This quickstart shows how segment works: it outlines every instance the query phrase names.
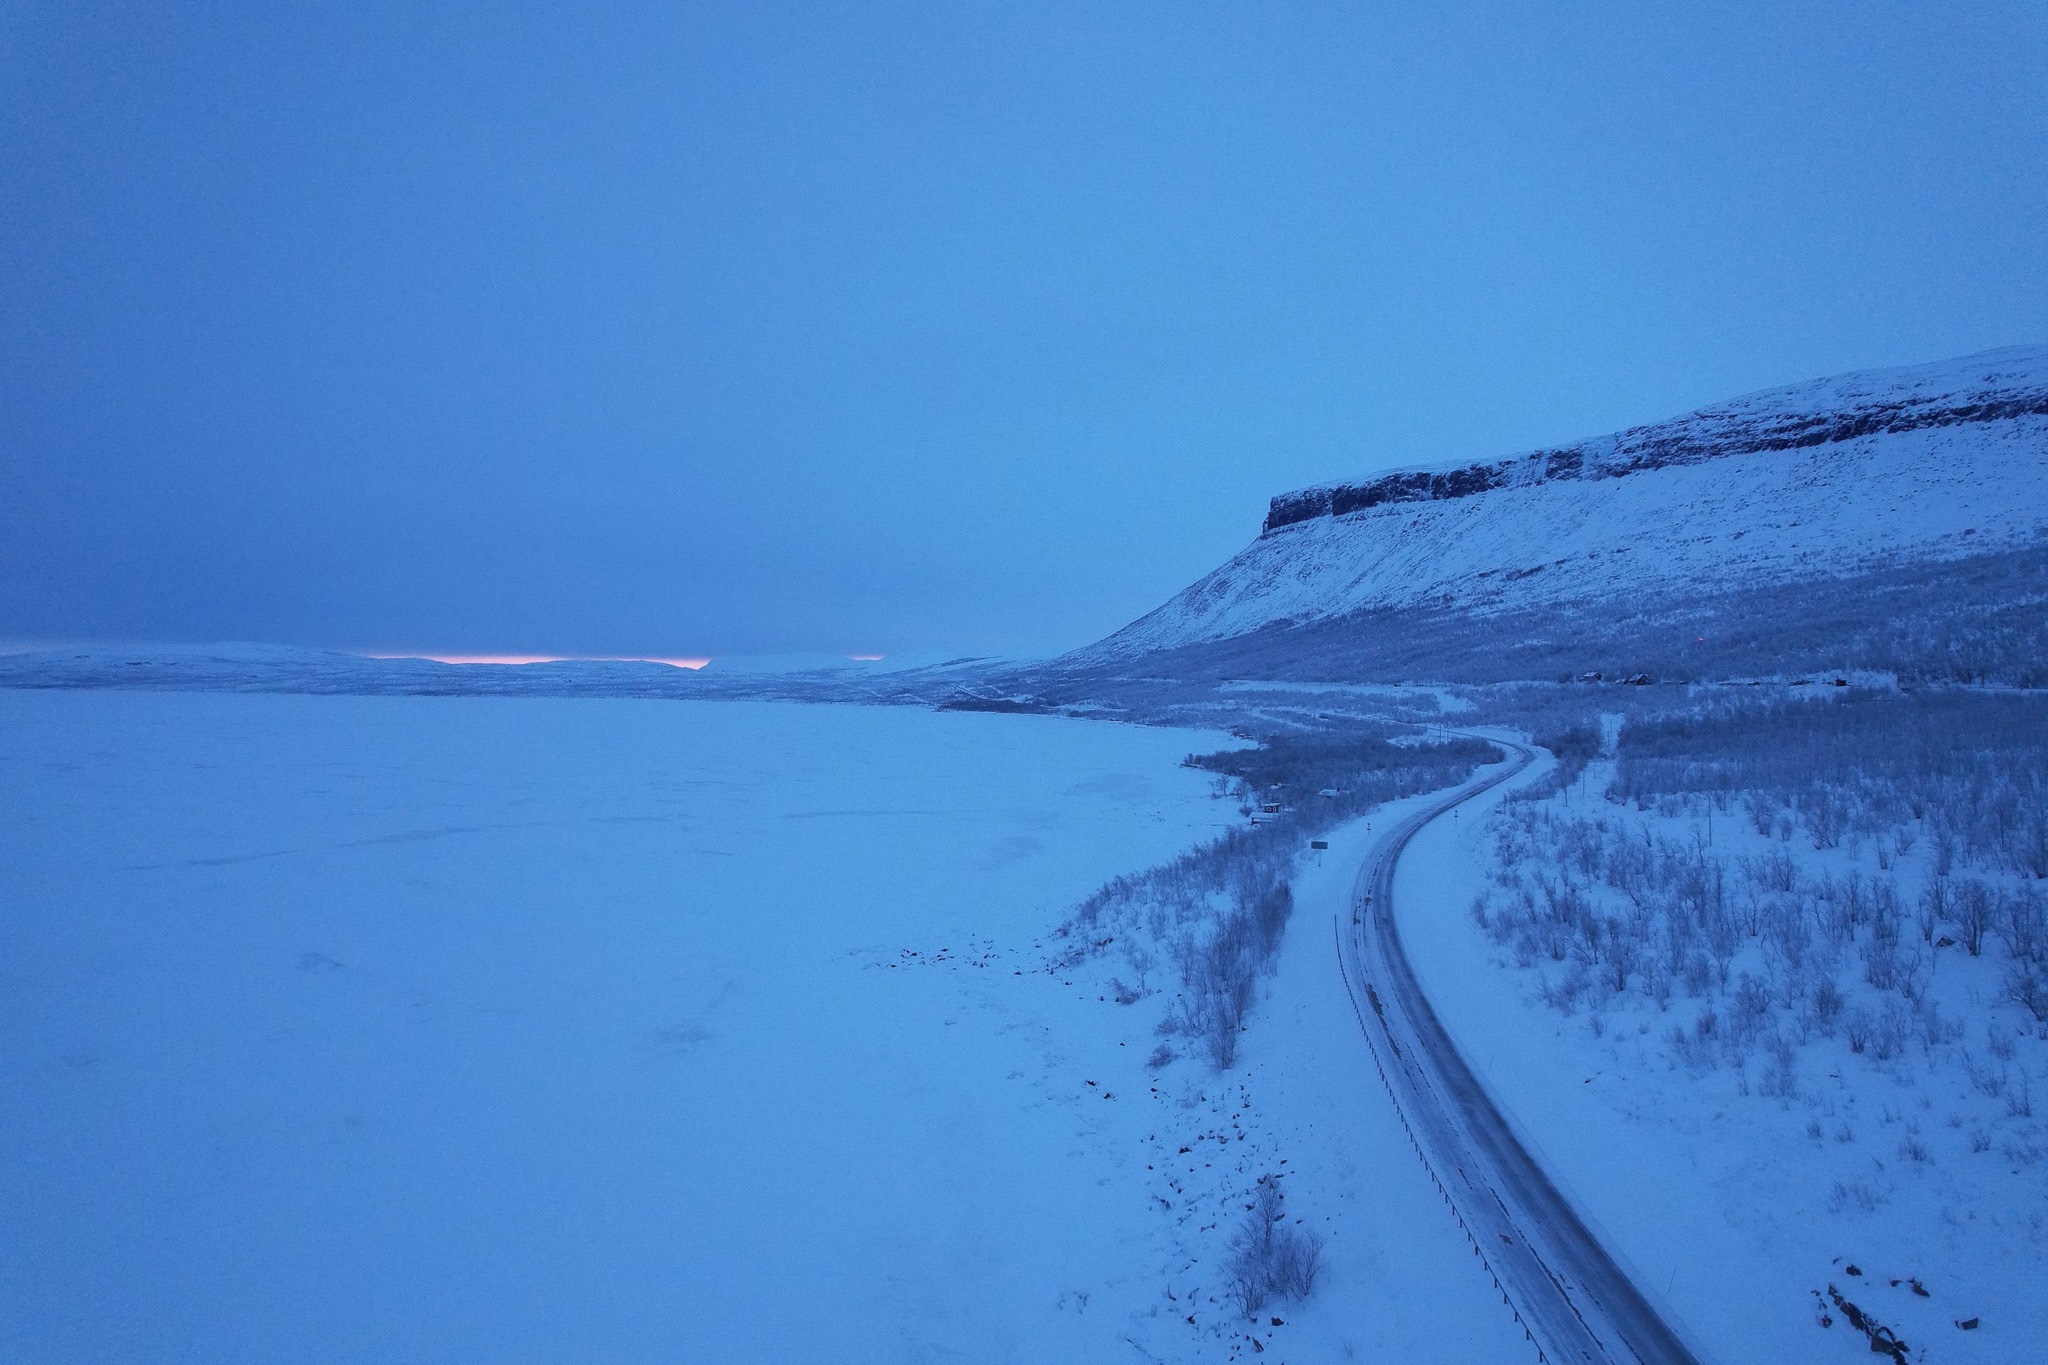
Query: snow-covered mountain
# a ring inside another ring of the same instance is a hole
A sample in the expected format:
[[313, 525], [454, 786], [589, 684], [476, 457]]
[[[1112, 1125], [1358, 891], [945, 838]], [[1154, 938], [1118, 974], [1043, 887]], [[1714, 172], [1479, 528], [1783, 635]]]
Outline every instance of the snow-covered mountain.
[[1418, 610], [1472, 618], [1749, 590], [2048, 546], [2048, 347], [2021, 347], [1915, 367], [1855, 373], [1740, 397], [1666, 422], [1464, 468], [1410, 469], [1276, 496], [1259, 539], [1149, 615], [1068, 660], [1098, 666], [1279, 629], [1374, 621]]

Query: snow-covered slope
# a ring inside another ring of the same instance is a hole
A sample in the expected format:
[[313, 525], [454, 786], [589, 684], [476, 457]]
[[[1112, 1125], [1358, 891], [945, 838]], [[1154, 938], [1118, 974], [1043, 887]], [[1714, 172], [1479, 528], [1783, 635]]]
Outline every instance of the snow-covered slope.
[[1227, 563], [1081, 657], [1102, 661], [1380, 609], [1450, 608], [1482, 614], [1559, 604], [1744, 588], [1852, 573], [1900, 560], [1951, 559], [2034, 544], [2048, 526], [2048, 347], [2025, 346], [1917, 367], [1852, 374], [1738, 398], [1664, 423], [1462, 469], [1396, 471], [1365, 483], [1330, 485], [1276, 497], [1261, 538]]

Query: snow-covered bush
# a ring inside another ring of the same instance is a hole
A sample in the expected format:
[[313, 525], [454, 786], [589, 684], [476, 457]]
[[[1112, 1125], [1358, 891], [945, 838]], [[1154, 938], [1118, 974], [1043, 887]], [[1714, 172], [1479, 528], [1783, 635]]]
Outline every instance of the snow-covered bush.
[[1277, 952], [1292, 905], [1291, 887], [1285, 882], [1255, 883], [1234, 889], [1231, 903], [1207, 939], [1191, 936], [1175, 942], [1184, 988], [1177, 1027], [1201, 1040], [1218, 1069], [1228, 1069], [1236, 1060], [1237, 1040], [1250, 1007], [1256, 978]]
[[1274, 1297], [1283, 1295], [1299, 1300], [1311, 1293], [1320, 1272], [1324, 1245], [1320, 1235], [1309, 1229], [1284, 1222], [1284, 1195], [1277, 1177], [1261, 1176], [1253, 1192], [1253, 1202], [1234, 1241], [1227, 1285], [1233, 1301], [1243, 1314], [1250, 1317]]
[[[1604, 792], [1574, 794], [1555, 784], [1538, 800], [1504, 803], [1493, 827], [1492, 881], [1471, 912], [1506, 960], [1532, 973], [1529, 993], [1603, 1038], [1637, 1034], [1686, 1071], [1729, 1074], [1740, 1092], [1802, 1102], [1823, 1078], [1881, 1074], [1904, 1086], [1909, 1075], [1964, 1077], [1984, 1100], [1962, 1105], [1948, 1126], [2024, 1169], [2045, 1154], [2026, 1086], [2048, 1061], [2048, 909], [2033, 851], [2048, 817], [2048, 697], [1830, 693], [1806, 702], [1707, 699], [1661, 717], [1639, 708], [1622, 728], [1616, 758], [1591, 770]], [[1934, 1136], [1916, 1129], [1898, 1138], [1900, 1154], [1915, 1164], [1940, 1158]]]
[[1081, 903], [1061, 931], [1070, 943], [1058, 961], [1066, 966], [1111, 949], [1122, 953], [1139, 979], [1135, 989], [1115, 979], [1119, 1003], [1140, 1000], [1155, 950], [1173, 964], [1180, 984], [1161, 1024], [1162, 1031], [1190, 1036], [1219, 1070], [1235, 1065], [1238, 1040], [1260, 979], [1278, 952], [1292, 904], [1290, 884], [1296, 861], [1312, 837], [1391, 800], [1457, 784], [1483, 763], [1499, 760], [1499, 749], [1481, 740], [1454, 739], [1416, 743], [1387, 726], [1273, 735], [1261, 747], [1188, 757], [1186, 765], [1217, 772], [1225, 785], [1219, 791], [1245, 808], [1279, 806], [1278, 812], [1257, 811], [1261, 821], [1231, 831], [1156, 869], [1111, 880]]
[[1622, 730], [1612, 793], [1645, 809], [1660, 797], [1710, 797], [1721, 811], [1736, 796], [1755, 827], [1788, 839], [1787, 815], [1817, 850], [1835, 847], [1845, 838], [1870, 843], [1881, 860], [1901, 855], [1923, 834], [1933, 839], [1936, 870], [1945, 875], [1958, 857], [1994, 872], [2048, 879], [2048, 696], [1947, 691], [1902, 694], [1825, 689], [1806, 699], [1755, 701], [1739, 694], [1696, 702], [1662, 716], [1636, 715]]

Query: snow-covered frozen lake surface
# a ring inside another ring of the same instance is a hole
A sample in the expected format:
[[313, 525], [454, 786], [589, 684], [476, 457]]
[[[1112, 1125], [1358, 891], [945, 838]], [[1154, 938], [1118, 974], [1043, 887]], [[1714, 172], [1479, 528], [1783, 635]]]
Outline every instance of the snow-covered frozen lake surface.
[[1373, 1089], [1323, 940], [1346, 873], [1308, 868], [1296, 931], [1233, 1077], [1189, 1059], [1149, 1072], [1158, 1009], [1105, 1002], [1094, 975], [1046, 973], [1045, 934], [1105, 877], [1162, 862], [1234, 817], [1178, 759], [1226, 736], [1044, 718], [781, 704], [0, 691], [0, 1309], [12, 1359], [82, 1361], [1222, 1360], [1255, 1354], [1213, 1284], [1245, 1187], [1268, 1170], [1297, 1177], [1291, 1207], [1329, 1232], [1323, 1287], [1257, 1328], [1272, 1359], [1519, 1359], [1522, 1349]]
[[4, 1308], [11, 1358], [49, 1360], [568, 1360], [1081, 1359], [1102, 1344], [1083, 1308], [1088, 1290], [1130, 1276], [1118, 1233], [1149, 1216], [1068, 1066], [1095, 1040], [1051, 1027], [1046, 988], [1018, 989], [1032, 941], [1108, 874], [1167, 858], [1226, 817], [1178, 758], [1221, 737], [1031, 718], [795, 705], [0, 692], [3, 1119]]

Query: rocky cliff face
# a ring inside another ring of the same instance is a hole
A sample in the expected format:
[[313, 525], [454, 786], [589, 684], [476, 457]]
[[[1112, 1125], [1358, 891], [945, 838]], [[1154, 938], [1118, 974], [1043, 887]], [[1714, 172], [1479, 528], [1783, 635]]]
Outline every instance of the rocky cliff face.
[[1317, 517], [1346, 515], [1386, 504], [1446, 500], [1554, 480], [1605, 479], [1735, 455], [1797, 450], [1934, 428], [1986, 424], [2048, 413], [2048, 352], [2035, 348], [2015, 348], [1912, 369], [1867, 372], [1756, 394], [1670, 420], [1567, 446], [1449, 470], [1407, 469], [1359, 483], [1337, 483], [1273, 497], [1262, 533]]
[[1437, 621], [1602, 617], [1652, 604], [1811, 583], [2048, 547], [2048, 347], [2011, 349], [1909, 369], [1857, 373], [1735, 399], [1664, 423], [1463, 468], [1406, 470], [1276, 497], [1261, 536], [1234, 558], [1140, 620], [1070, 658], [1084, 666], [1313, 625], [1324, 649], [1344, 630], [1387, 632], [1420, 611]]

